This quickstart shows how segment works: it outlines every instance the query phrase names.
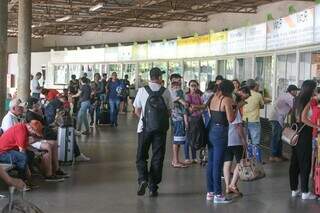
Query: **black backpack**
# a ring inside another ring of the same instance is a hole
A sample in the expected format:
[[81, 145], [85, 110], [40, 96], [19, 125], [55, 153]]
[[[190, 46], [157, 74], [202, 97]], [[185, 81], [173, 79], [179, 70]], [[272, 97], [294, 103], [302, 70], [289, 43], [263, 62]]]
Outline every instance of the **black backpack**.
[[149, 95], [149, 96], [146, 102], [143, 119], [143, 130], [146, 132], [166, 132], [169, 128], [169, 113], [166, 104], [162, 95], [166, 89], [162, 86], [159, 91], [152, 91], [149, 86], [146, 86], [144, 87]]

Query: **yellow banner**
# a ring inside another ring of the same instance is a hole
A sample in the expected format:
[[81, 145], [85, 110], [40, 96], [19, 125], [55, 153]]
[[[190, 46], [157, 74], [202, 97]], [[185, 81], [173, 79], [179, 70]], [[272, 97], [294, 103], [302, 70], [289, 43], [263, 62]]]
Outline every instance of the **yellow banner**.
[[177, 44], [178, 48], [180, 46], [184, 46], [197, 45], [198, 42], [197, 41], [198, 39], [194, 37], [189, 37], [191, 38], [179, 39], [177, 40]]
[[227, 42], [228, 38], [228, 33], [226, 32], [217, 32], [219, 33], [214, 33], [210, 35], [210, 41], [211, 43], [222, 42]]
[[209, 34], [207, 35], [200, 36], [196, 37], [198, 38], [198, 44], [206, 44], [210, 43], [210, 35]]

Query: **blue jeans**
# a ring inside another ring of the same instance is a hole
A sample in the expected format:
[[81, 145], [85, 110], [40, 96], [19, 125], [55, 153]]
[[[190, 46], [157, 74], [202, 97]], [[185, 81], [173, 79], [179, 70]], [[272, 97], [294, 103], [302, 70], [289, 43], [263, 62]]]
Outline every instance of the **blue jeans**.
[[271, 144], [272, 156], [275, 157], [281, 157], [282, 155], [282, 142], [281, 138], [282, 132], [282, 127], [278, 121], [271, 121], [272, 129], [272, 139]]
[[221, 179], [224, 161], [224, 155], [226, 148], [227, 150], [228, 142], [228, 127], [226, 126], [215, 124], [215, 123], [211, 121], [210, 124], [209, 137], [208, 150], [208, 154], [207, 177], [207, 192], [212, 192], [216, 195], [221, 195], [222, 193]]
[[15, 165], [19, 173], [19, 177], [24, 180], [26, 179], [27, 169], [28, 162], [26, 153], [20, 152], [15, 150], [11, 150], [0, 154], [0, 162], [5, 163], [11, 164]]
[[251, 141], [253, 144], [258, 145], [260, 144], [261, 136], [261, 126], [260, 122], [248, 122], [248, 134], [250, 135]]
[[110, 120], [112, 125], [116, 125], [119, 123], [117, 122], [118, 116], [120, 102], [120, 99], [109, 99], [110, 115]]
[[81, 131], [82, 124], [84, 124], [86, 131], [89, 131], [88, 114], [87, 116], [88, 111], [90, 108], [90, 101], [85, 101], [80, 103], [80, 107], [77, 118], [77, 130], [80, 131]]

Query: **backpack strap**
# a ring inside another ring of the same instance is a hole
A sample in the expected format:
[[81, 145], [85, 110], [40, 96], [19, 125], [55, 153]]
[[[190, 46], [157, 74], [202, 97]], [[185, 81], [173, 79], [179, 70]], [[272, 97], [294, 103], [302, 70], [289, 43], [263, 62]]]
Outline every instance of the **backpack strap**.
[[150, 87], [148, 86], [144, 86], [145, 89], [149, 95], [149, 96], [154, 95], [159, 95], [160, 96], [164, 93], [165, 89], [162, 85], [160, 89], [158, 90], [160, 91], [152, 91]]

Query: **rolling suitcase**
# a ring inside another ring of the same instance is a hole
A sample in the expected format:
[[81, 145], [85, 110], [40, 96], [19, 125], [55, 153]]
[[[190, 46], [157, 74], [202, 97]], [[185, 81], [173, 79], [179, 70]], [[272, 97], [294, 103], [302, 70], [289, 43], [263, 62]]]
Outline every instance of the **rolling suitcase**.
[[102, 109], [100, 113], [99, 124], [108, 124], [112, 123], [110, 121], [110, 114], [108, 110], [106, 109]]
[[58, 160], [64, 162], [72, 162], [74, 157], [74, 142], [75, 138], [74, 133], [75, 131], [73, 127], [59, 127], [58, 132]]

